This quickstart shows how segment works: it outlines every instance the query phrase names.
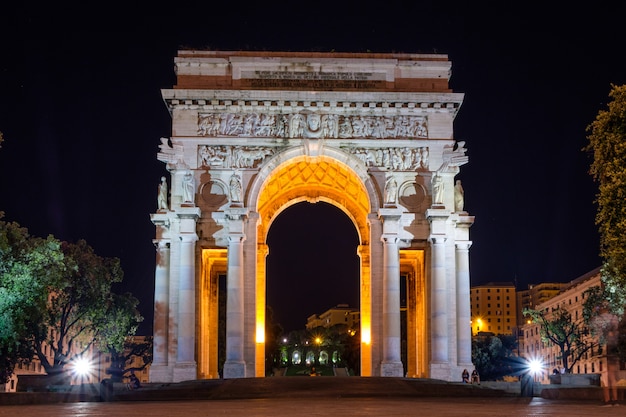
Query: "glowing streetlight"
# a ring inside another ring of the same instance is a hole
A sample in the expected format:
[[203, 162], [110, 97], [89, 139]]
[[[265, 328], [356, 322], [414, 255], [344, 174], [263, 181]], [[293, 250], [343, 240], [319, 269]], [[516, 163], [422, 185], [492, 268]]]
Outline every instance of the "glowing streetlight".
[[532, 375], [536, 375], [540, 373], [542, 371], [543, 365], [541, 361], [541, 360], [534, 358], [530, 360], [529, 359], [527, 366], [528, 366], [528, 370]]
[[80, 376], [86, 376], [91, 372], [92, 368], [91, 362], [87, 359], [83, 357], [80, 357], [72, 361], [72, 370], [75, 375]]

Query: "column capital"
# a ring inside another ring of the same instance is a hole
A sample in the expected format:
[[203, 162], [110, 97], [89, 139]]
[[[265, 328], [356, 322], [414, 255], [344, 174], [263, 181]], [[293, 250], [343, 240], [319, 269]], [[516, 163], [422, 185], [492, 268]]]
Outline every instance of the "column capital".
[[198, 239], [198, 237], [196, 233], [182, 233], [178, 235], [178, 236], [181, 242], [186, 243], [192, 243], [197, 241]]
[[156, 249], [159, 250], [165, 249], [169, 248], [170, 244], [170, 239], [153, 239], [153, 241], [152, 241], [155, 246]]
[[429, 240], [434, 244], [443, 244], [447, 240], [447, 236], [446, 235], [442, 235], [436, 234], [438, 235], [431, 235], [429, 236]]
[[246, 235], [242, 233], [229, 233], [227, 236], [229, 243], [241, 243], [246, 240]]
[[398, 235], [394, 234], [383, 234], [380, 239], [385, 245], [392, 244], [397, 244], [400, 239], [399, 239]]
[[471, 241], [455, 241], [455, 245], [457, 250], [469, 250], [472, 245], [473, 242]]

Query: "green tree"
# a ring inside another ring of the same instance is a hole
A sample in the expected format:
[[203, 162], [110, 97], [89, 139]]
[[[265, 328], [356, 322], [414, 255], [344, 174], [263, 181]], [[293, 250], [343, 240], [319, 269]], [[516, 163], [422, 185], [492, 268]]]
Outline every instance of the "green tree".
[[[61, 374], [73, 358], [82, 355], [92, 347], [106, 346], [119, 349], [125, 337], [133, 334], [142, 318], [136, 309], [137, 301], [131, 295], [116, 296], [112, 289], [113, 284], [122, 281], [123, 275], [118, 258], [100, 258], [83, 239], [75, 244], [60, 242], [51, 236], [45, 239], [30, 236], [27, 230], [14, 223], [0, 222], [0, 351], [2, 359], [2, 376], [5, 380], [11, 375], [14, 365], [20, 361], [28, 361], [36, 356], [48, 374]], [[46, 345], [52, 354], [46, 355]]]
[[280, 340], [284, 331], [281, 325], [276, 321], [274, 311], [271, 306], [267, 305], [266, 308], [265, 333], [265, 371], [268, 376], [277, 368], [281, 367], [281, 346], [282, 344]]
[[[101, 351], [108, 352], [111, 356], [111, 365], [107, 372], [112, 375], [113, 381], [121, 381], [125, 373], [142, 370], [152, 362], [152, 337], [139, 341], [132, 337], [136, 332], [138, 325], [144, 319], [137, 310], [138, 300], [128, 292], [121, 295], [113, 294], [108, 308], [100, 311], [100, 316], [95, 319], [96, 324], [100, 331], [99, 347]], [[134, 357], [141, 358], [141, 361], [134, 361]], [[134, 363], [141, 365], [135, 366], [131, 365]]]
[[[121, 382], [125, 374], [142, 370], [152, 363], [153, 357], [153, 337], [147, 337], [138, 339], [131, 336], [127, 336], [120, 351], [116, 348], [110, 350], [111, 358], [111, 366], [107, 371], [111, 376], [112, 381], [117, 382]], [[134, 359], [139, 358], [139, 360]]]
[[[619, 357], [621, 361], [626, 361], [626, 323], [621, 315], [614, 313], [617, 311], [622, 311], [623, 304], [618, 304], [622, 301], [616, 294], [605, 290], [604, 286], [595, 286], [586, 290], [584, 294], [585, 301], [583, 305], [583, 316], [585, 321], [589, 326], [592, 335], [596, 336], [600, 345], [605, 345], [607, 350], [607, 354], [615, 354]], [[610, 337], [615, 335], [616, 333], [618, 337]]]
[[596, 223], [599, 228], [600, 240], [600, 254], [603, 260], [602, 273], [605, 295], [619, 299], [619, 303], [612, 303], [613, 307], [617, 306], [618, 310], [612, 313], [622, 316], [626, 298], [626, 140], [626, 85], [620, 86], [612, 85], [609, 95], [610, 99], [607, 110], [600, 110], [595, 119], [587, 128], [589, 144], [583, 149], [593, 154], [593, 161], [590, 167], [590, 173], [599, 186], [596, 202], [597, 204]]
[[[104, 258], [96, 255], [91, 247], [83, 240], [79, 240], [76, 244], [63, 242], [61, 246], [64, 255], [65, 271], [52, 277], [49, 287], [48, 300], [43, 321], [39, 322], [34, 332], [33, 348], [36, 354], [48, 374], [52, 374], [62, 372], [74, 356], [81, 356], [97, 342], [108, 339], [105, 343], [115, 346], [121, 338], [128, 335], [134, 329], [126, 325], [112, 328], [106, 326], [111, 312], [132, 311], [132, 316], [127, 320], [138, 321], [140, 316], [131, 309], [121, 309], [114, 304], [118, 300], [112, 291], [113, 284], [123, 281], [123, 274], [118, 258]], [[49, 361], [44, 349], [46, 345], [53, 351], [53, 360]], [[120, 316], [116, 316], [116, 320], [120, 320]]]
[[489, 335], [474, 337], [472, 341], [472, 362], [476, 368], [482, 380], [497, 380], [501, 379], [505, 376], [514, 374], [516, 372], [515, 368], [516, 358], [514, 353], [516, 342], [515, 337], [511, 335]]
[[589, 336], [591, 331], [584, 319], [574, 321], [570, 313], [564, 308], [557, 307], [551, 310], [546, 309], [542, 310], [537, 310], [525, 308], [522, 315], [530, 317], [539, 326], [540, 336], [543, 343], [548, 344], [554, 344], [559, 348], [563, 366], [569, 374], [575, 364], [588, 352], [593, 350], [598, 346], [598, 342]]
[[[61, 243], [51, 236], [45, 239], [30, 236], [27, 229], [20, 227], [17, 223], [0, 221], [0, 382], [6, 382], [10, 377], [16, 364], [20, 361], [28, 362], [33, 356], [34, 324], [44, 320], [48, 290], [48, 282], [65, 270], [64, 256], [61, 250]], [[0, 219], [4, 216], [0, 211]]]

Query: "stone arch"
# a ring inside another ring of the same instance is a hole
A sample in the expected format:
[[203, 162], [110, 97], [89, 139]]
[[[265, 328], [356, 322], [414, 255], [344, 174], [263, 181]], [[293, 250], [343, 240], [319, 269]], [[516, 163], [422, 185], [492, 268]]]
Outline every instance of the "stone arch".
[[[353, 157], [340, 151], [334, 151], [321, 155], [311, 156], [303, 153], [304, 148], [300, 148], [299, 152], [292, 150], [276, 155], [260, 170], [258, 176], [251, 185], [247, 203], [257, 214], [256, 225], [256, 274], [254, 298], [257, 304], [255, 317], [257, 338], [256, 357], [264, 357], [264, 340], [262, 334], [265, 327], [265, 321], [266, 259], [269, 252], [266, 241], [270, 226], [280, 213], [289, 207], [303, 201], [315, 202], [324, 201], [342, 210], [352, 221], [356, 228], [359, 239], [358, 255], [360, 259], [360, 298], [362, 323], [366, 323], [369, 332], [369, 309], [364, 307], [370, 303], [369, 292], [362, 289], [370, 287], [371, 278], [368, 265], [368, 249], [371, 231], [369, 221], [372, 204], [379, 204], [379, 195], [367, 175], [358, 175], [364, 169], [359, 161]], [[255, 376], [261, 376], [265, 373], [263, 362], [259, 361], [255, 368]], [[369, 360], [370, 356], [369, 351], [362, 355], [362, 360]]]
[[[222, 376], [228, 378], [264, 376], [265, 267], [267, 231], [276, 217], [289, 206], [301, 201], [325, 201], [346, 212], [358, 231], [360, 260], [361, 376], [402, 376], [399, 289], [400, 276], [406, 276], [414, 301], [410, 343], [414, 348], [406, 374], [455, 381], [463, 368], [471, 366], [471, 341], [469, 291], [469, 229], [475, 219], [467, 212], [453, 212], [453, 179], [468, 160], [463, 142], [454, 143], [453, 122], [464, 97], [448, 88], [451, 63], [445, 55], [383, 54], [376, 56], [263, 52], [178, 51], [176, 88], [161, 90], [172, 119], [172, 137], [162, 138], [157, 157], [171, 173], [169, 206], [150, 215], [156, 230], [154, 360], [149, 373], [151, 382], [170, 382], [218, 377], [217, 342], [217, 282], [226, 277], [226, 356]], [[201, 186], [192, 198], [184, 193], [184, 178], [190, 171]], [[443, 194], [436, 203], [432, 201], [432, 175], [442, 176]], [[241, 175], [241, 188], [230, 189], [232, 174]], [[302, 126], [289, 123], [296, 120], [308, 123]]]
[[[342, 210], [355, 223], [361, 244], [367, 244], [369, 238], [367, 216], [372, 210], [372, 200], [378, 202], [379, 198], [369, 178], [362, 178], [354, 168], [342, 161], [326, 155], [312, 156], [299, 154], [288, 159], [279, 154], [273, 159], [283, 161], [279, 164], [268, 162], [268, 170], [262, 169], [251, 188], [248, 204], [251, 209], [259, 213], [258, 242], [264, 242], [270, 225], [281, 212], [293, 204], [304, 201], [323, 201], [333, 205]], [[345, 154], [345, 161], [350, 161], [353, 157]]]

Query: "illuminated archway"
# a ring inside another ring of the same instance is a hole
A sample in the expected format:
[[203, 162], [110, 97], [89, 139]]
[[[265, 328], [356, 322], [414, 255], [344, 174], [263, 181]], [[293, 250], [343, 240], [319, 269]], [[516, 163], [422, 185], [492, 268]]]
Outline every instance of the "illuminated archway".
[[[360, 301], [361, 335], [371, 335], [371, 312], [369, 307], [371, 303], [368, 289], [371, 284], [369, 270], [364, 264], [363, 253], [367, 252], [364, 248], [368, 243], [370, 232], [367, 219], [371, 204], [371, 199], [363, 182], [349, 166], [328, 156], [310, 156], [302, 155], [293, 158], [275, 167], [266, 177], [260, 186], [256, 205], [259, 215], [257, 241], [258, 252], [257, 261], [256, 300], [257, 304], [256, 327], [257, 359], [265, 356], [265, 296], [266, 276], [267, 234], [272, 223], [282, 211], [294, 204], [304, 201], [313, 202], [324, 201], [342, 210], [352, 221], [356, 227], [359, 239], [359, 256], [361, 260], [360, 275]], [[369, 351], [369, 336], [362, 337], [361, 364], [370, 361], [371, 355]], [[256, 376], [264, 376], [264, 361], [257, 361]]]
[[[463, 94], [453, 92], [448, 86], [451, 64], [446, 55], [301, 53], [209, 51], [180, 51], [176, 60], [177, 86], [161, 91], [172, 117], [172, 137], [162, 138], [157, 158], [166, 164], [171, 193], [167, 206], [150, 215], [156, 230], [154, 357], [149, 379], [155, 383], [219, 377], [218, 346], [225, 340], [224, 378], [264, 377], [267, 233], [273, 221], [289, 206], [304, 201], [324, 201], [343, 211], [354, 225], [359, 238], [361, 342], [361, 375], [398, 377], [405, 374], [456, 381], [463, 368], [471, 367], [471, 340], [469, 294], [469, 229], [475, 219], [456, 204], [454, 179], [468, 159], [464, 143], [454, 140], [453, 122], [463, 100]], [[401, 336], [400, 279], [407, 281], [409, 350], [404, 370], [400, 352]], [[225, 337], [220, 336], [217, 314], [221, 314], [220, 300], [225, 300]], [[227, 292], [220, 298], [221, 284]]]

